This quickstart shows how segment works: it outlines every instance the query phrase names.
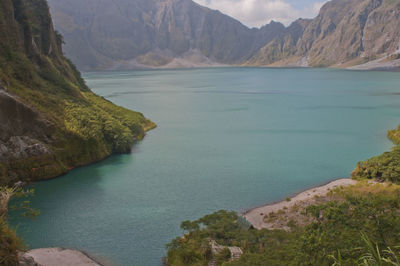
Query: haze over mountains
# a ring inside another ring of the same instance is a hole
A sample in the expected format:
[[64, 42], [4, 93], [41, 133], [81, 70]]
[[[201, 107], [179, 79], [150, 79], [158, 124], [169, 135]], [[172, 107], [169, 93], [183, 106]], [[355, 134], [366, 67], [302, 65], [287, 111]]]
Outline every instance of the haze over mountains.
[[238, 21], [217, 11], [203, 7], [189, 0], [49, 0], [56, 27], [64, 36], [66, 53], [81, 70], [110, 69], [131, 69], [145, 67], [183, 67], [229, 65], [266, 66], [317, 66], [350, 67], [356, 65], [360, 68], [388, 68], [400, 65], [400, 0], [333, 0], [324, 5], [316, 19], [299, 19], [286, 28], [282, 23], [273, 22], [259, 29], [246, 27]]

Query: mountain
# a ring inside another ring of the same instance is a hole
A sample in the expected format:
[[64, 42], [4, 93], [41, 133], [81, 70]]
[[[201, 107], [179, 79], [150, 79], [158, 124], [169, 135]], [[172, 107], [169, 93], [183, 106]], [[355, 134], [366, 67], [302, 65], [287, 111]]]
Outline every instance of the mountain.
[[[321, 9], [319, 15], [304, 28], [302, 36], [296, 41], [285, 41], [275, 49], [268, 48], [270, 43], [261, 49], [248, 63], [266, 65], [270, 64], [279, 65], [298, 65], [300, 61], [304, 66], [325, 67], [329, 66], [338, 67], [345, 67], [362, 64], [372, 61], [366, 65], [380, 67], [399, 65], [400, 39], [400, 1], [396, 0], [334, 0], [325, 4]], [[273, 52], [279, 54], [278, 60], [267, 60]], [[290, 46], [287, 50], [281, 49], [285, 45]]]
[[62, 55], [62, 36], [54, 31], [46, 0], [1, 0], [0, 5], [0, 166], [0, 184], [10, 184], [22, 180], [36, 180], [54, 177], [66, 172], [72, 168], [94, 162], [114, 153], [129, 152], [133, 141], [143, 137], [146, 130], [155, 126], [141, 114], [117, 106], [91, 92], [72, 63]]
[[294, 57], [294, 62], [290, 62], [293, 66], [307, 66], [307, 61], [302, 58], [304, 57], [295, 57], [297, 50], [297, 44], [301, 39], [307, 26], [311, 24], [311, 20], [303, 19], [299, 19], [291, 24], [290, 26], [284, 29], [276, 36], [270, 41], [258, 50], [250, 59], [245, 62], [245, 65], [261, 66], [268, 65], [281, 61], [282, 65], [289, 62], [285, 62], [288, 58]]
[[79, 68], [84, 70], [93, 69], [129, 68], [141, 66], [156, 66], [173, 65], [178, 62], [191, 61], [198, 64], [239, 64], [247, 59], [266, 43], [274, 38], [285, 27], [280, 23], [272, 23], [260, 29], [249, 29], [236, 20], [217, 11], [203, 7], [189, 0], [49, 0], [56, 27], [63, 34], [66, 42], [65, 47], [66, 53]]
[[318, 16], [313, 19], [299, 19], [287, 27], [275, 21], [259, 29], [246, 27], [239, 22], [217, 11], [203, 7], [189, 0], [49, 0], [56, 27], [65, 37], [65, 52], [79, 68], [84, 70], [103, 69], [130, 69], [140, 67], [175, 67], [225, 65], [274, 66], [350, 67], [356, 65], [360, 68], [391, 67], [400, 65], [399, 46], [400, 0], [332, 0], [322, 7]]

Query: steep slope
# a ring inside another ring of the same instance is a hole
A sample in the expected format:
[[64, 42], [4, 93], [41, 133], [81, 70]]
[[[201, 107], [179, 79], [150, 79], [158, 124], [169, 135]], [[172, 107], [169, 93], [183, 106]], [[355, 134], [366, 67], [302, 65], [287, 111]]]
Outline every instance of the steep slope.
[[261, 29], [250, 29], [233, 19], [219, 12], [201, 6], [190, 0], [117, 0], [113, 1], [101, 0], [49, 0], [56, 27], [65, 37], [66, 43], [65, 47], [66, 53], [80, 69], [130, 68], [144, 66], [161, 66], [169, 64], [174, 58], [189, 59], [191, 54], [196, 53], [203, 55], [202, 61], [224, 64], [238, 64], [248, 59], [260, 48], [285, 28], [281, 23], [273, 23]]
[[[290, 26], [284, 29], [276, 36], [264, 46], [257, 51], [246, 63], [246, 65], [269, 65], [275, 62], [279, 61], [283, 61], [294, 56], [297, 51], [297, 44], [301, 38], [306, 27], [310, 24], [311, 20], [299, 19], [291, 24]], [[289, 62], [288, 64], [291, 64], [295, 66], [304, 66], [305, 62], [302, 61], [300, 56], [294, 63]]]
[[177, 67], [218, 65], [225, 64], [232, 65], [281, 66], [348, 67], [368, 63], [358, 68], [392, 67], [400, 64], [400, 31], [400, 0], [333, 0], [325, 4], [316, 18], [311, 20], [299, 19], [286, 28], [280, 23], [273, 22], [259, 29], [250, 29], [233, 19], [219, 12], [201, 6], [190, 0], [117, 0], [113, 1], [99, 0], [49, 0], [57, 27], [66, 38], [65, 52], [83, 70], [100, 69], [130, 69], [140, 67]]
[[[296, 40], [295, 39], [285, 40], [281, 46], [289, 46], [291, 51], [281, 50], [270, 42], [246, 63], [268, 65], [273, 63], [277, 65], [292, 65], [301, 64], [309, 66], [324, 67], [330, 66], [339, 67], [346, 67], [365, 63], [380, 58], [375, 64], [370, 64], [371, 68], [383, 66], [388, 62], [399, 58], [400, 44], [400, 0], [333, 0], [323, 6], [318, 16], [314, 19], [304, 28], [302, 36]], [[275, 52], [279, 55], [271, 58]], [[394, 65], [400, 65], [400, 62], [394, 62]]]
[[35, 180], [53, 177], [66, 172], [71, 168], [99, 160], [113, 153], [129, 151], [134, 140], [143, 137], [145, 130], [154, 125], [141, 114], [127, 110], [93, 94], [85, 84], [78, 71], [62, 54], [62, 36], [54, 31], [46, 0], [1, 0], [0, 5], [0, 165], [0, 184], [8, 184], [21, 180]]

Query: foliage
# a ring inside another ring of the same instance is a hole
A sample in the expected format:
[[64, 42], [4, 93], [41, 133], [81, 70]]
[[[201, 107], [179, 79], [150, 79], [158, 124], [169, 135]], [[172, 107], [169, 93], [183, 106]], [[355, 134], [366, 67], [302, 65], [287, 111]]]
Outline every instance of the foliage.
[[[366, 247], [360, 248], [367, 251], [358, 259], [358, 265], [368, 266], [389, 265], [400, 266], [400, 261], [398, 257], [399, 254], [396, 254], [390, 247], [384, 250], [380, 250], [379, 246], [371, 241], [365, 233], [361, 233], [361, 237], [364, 242], [365, 246]], [[333, 255], [329, 256], [334, 260], [333, 266], [338, 266], [343, 265], [343, 263], [340, 251], [338, 250], [337, 258]]]
[[386, 152], [381, 155], [374, 157], [363, 162], [359, 162], [356, 167], [352, 174], [352, 178], [357, 179], [375, 179], [381, 182], [388, 181], [400, 184], [400, 126], [398, 129], [392, 130], [388, 132], [388, 136], [396, 145], [390, 152]]
[[219, 265], [223, 264], [224, 262], [228, 262], [230, 260], [231, 256], [231, 250], [230, 252], [229, 248], [224, 248], [223, 250], [219, 252], [216, 256], [216, 263]]
[[390, 130], [387, 134], [390, 139], [396, 144], [400, 144], [400, 124], [397, 129]]
[[[32, 196], [34, 192], [33, 190], [25, 190], [19, 187], [0, 187], [0, 265], [9, 266], [19, 265], [18, 260], [18, 252], [25, 249], [23, 242], [16, 234], [13, 230], [9, 228], [7, 223], [8, 215], [8, 208], [9, 203], [12, 198], [26, 198]], [[23, 216], [28, 217], [34, 217], [38, 215], [39, 211], [32, 209], [28, 200], [24, 200], [16, 205], [12, 205], [9, 207], [13, 210], [21, 211]]]
[[[186, 221], [183, 225], [187, 233], [184, 237], [173, 240], [168, 246], [168, 261], [170, 265], [205, 265], [212, 257], [202, 255], [202, 247], [211, 239], [215, 240], [221, 245], [241, 247], [244, 252], [243, 256], [237, 261], [227, 262], [223, 265], [333, 265], [356, 265], [360, 263], [359, 259], [366, 256], [370, 249], [365, 249], [366, 245], [365, 239], [371, 239], [381, 251], [390, 247], [394, 250], [400, 243], [400, 186], [396, 185], [369, 184], [363, 182], [352, 187], [340, 188], [334, 191], [331, 196], [335, 200], [309, 206], [303, 215], [310, 216], [312, 222], [304, 227], [292, 226], [291, 231], [275, 230], [260, 230], [248, 229], [240, 225], [238, 214], [232, 212], [220, 211], [190, 223]], [[395, 257], [385, 253], [386, 258], [390, 258], [395, 262]], [[366, 238], [360, 237], [361, 232]]]
[[0, 218], [0, 265], [11, 266], [18, 265], [18, 251], [24, 248], [22, 240], [16, 236], [15, 232], [9, 228], [5, 221]]

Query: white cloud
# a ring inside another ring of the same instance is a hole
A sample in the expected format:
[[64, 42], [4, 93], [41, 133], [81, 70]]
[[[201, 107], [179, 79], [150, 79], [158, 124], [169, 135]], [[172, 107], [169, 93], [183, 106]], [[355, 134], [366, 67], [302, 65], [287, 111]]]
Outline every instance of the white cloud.
[[288, 25], [295, 20], [299, 18], [310, 18], [314, 17], [318, 14], [319, 10], [326, 0], [320, 0], [319, 2], [315, 2], [301, 9], [297, 9], [295, 8], [284, 0], [193, 0], [196, 2], [207, 7], [218, 10], [241, 21], [244, 24], [250, 27], [259, 27], [268, 23], [272, 20], [281, 22], [286, 25]]

